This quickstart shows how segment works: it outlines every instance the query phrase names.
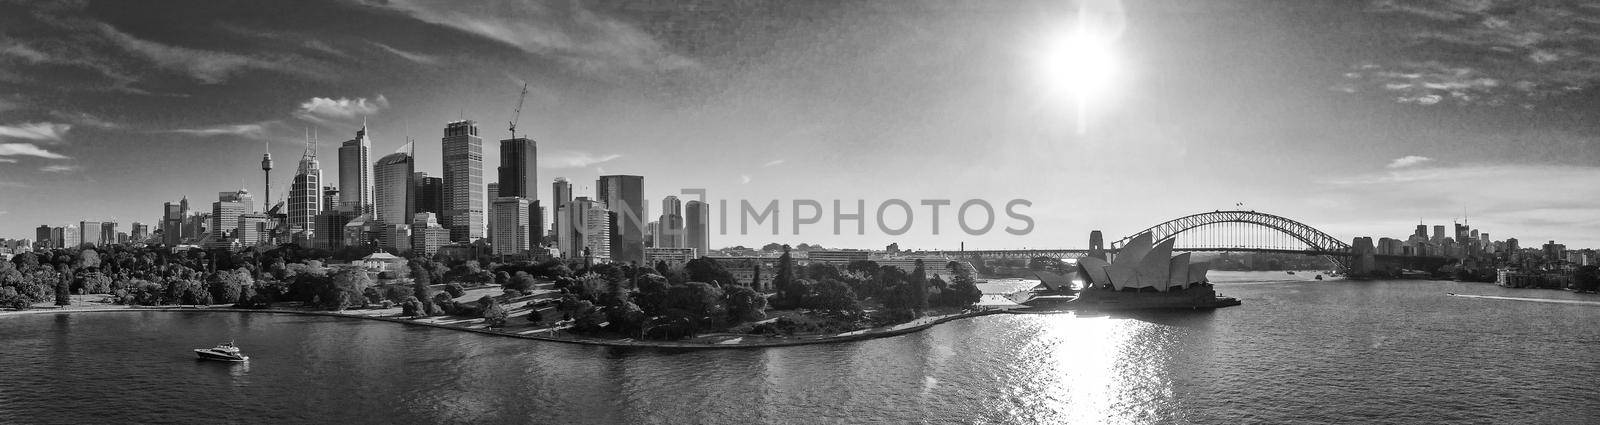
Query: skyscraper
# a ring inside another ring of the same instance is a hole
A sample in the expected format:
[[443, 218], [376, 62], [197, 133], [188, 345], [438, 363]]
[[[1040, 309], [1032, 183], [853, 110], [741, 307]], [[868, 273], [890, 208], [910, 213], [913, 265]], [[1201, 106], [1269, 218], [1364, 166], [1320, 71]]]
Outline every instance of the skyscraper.
[[135, 221], [131, 226], [131, 232], [130, 236], [133, 241], [138, 242], [144, 242], [150, 238], [149, 226]]
[[371, 143], [364, 123], [362, 128], [356, 134], [355, 138], [344, 142], [338, 150], [341, 197], [340, 208], [346, 211], [354, 212], [358, 215], [372, 213], [373, 203], [373, 192], [370, 155]]
[[682, 202], [675, 196], [667, 196], [662, 201], [662, 213], [658, 221], [658, 228], [654, 230], [655, 235], [654, 246], [662, 248], [685, 248], [684, 221], [682, 209]]
[[596, 198], [605, 205], [606, 209], [616, 213], [616, 226], [611, 230], [614, 236], [610, 248], [610, 259], [622, 263], [643, 262], [643, 241], [645, 214], [643, 198], [643, 177], [632, 175], [602, 175], [597, 181]]
[[445, 211], [443, 217], [445, 226], [451, 229], [451, 240], [461, 242], [470, 242], [485, 237], [484, 220], [485, 199], [482, 162], [482, 140], [473, 121], [464, 120], [447, 123], [442, 140], [443, 180], [442, 196]]
[[208, 248], [230, 246], [229, 239], [237, 237], [237, 230], [240, 224], [240, 217], [253, 212], [253, 198], [246, 189], [241, 189], [236, 192], [219, 192], [218, 201], [213, 203], [211, 218], [212, 222], [212, 238]]
[[563, 222], [563, 207], [572, 201], [572, 185], [565, 177], [557, 177], [552, 184], [552, 203], [550, 207], [552, 212], [552, 217], [551, 234], [559, 236], [562, 231]]
[[[564, 224], [556, 228], [557, 247], [563, 258], [582, 258], [582, 250], [587, 245], [585, 241], [591, 209], [605, 209], [601, 206], [587, 197], [578, 197], [559, 208], [557, 220]], [[609, 245], [609, 233], [606, 239]], [[606, 219], [603, 214], [600, 219]]]
[[538, 201], [536, 167], [537, 145], [535, 141], [524, 137], [502, 140], [500, 144], [500, 161], [498, 171], [499, 192], [491, 196], [506, 197], [519, 197], [526, 198], [531, 202]]
[[316, 139], [308, 137], [306, 141], [306, 147], [299, 164], [289, 192], [287, 222], [292, 232], [301, 231], [311, 231], [314, 227], [315, 216], [324, 209], [322, 193], [322, 177], [319, 163], [316, 156]]
[[374, 202], [376, 206], [374, 213], [378, 220], [391, 225], [402, 224], [409, 225], [415, 211], [416, 201], [412, 189], [414, 185], [414, 162], [412, 156], [405, 152], [397, 152], [380, 158], [374, 165], [374, 175], [376, 179]]
[[41, 225], [36, 228], [35, 239], [35, 245], [44, 248], [56, 248], [51, 243], [52, 228], [47, 225]]
[[430, 256], [442, 246], [449, 243], [449, 231], [440, 225], [434, 212], [418, 212], [414, 217], [412, 224], [412, 255]]
[[79, 238], [74, 246], [92, 245], [99, 246], [105, 242], [101, 239], [101, 222], [80, 221], [78, 228], [77, 227]]
[[118, 232], [116, 229], [118, 223], [111, 221], [106, 222], [102, 222], [100, 240], [107, 245], [113, 244], [118, 242], [116, 235]]
[[696, 200], [691, 200], [685, 204], [685, 247], [696, 249], [700, 255], [706, 255], [709, 251], [709, 205]]
[[494, 217], [494, 226], [491, 230], [492, 245], [493, 253], [497, 255], [514, 255], [526, 253], [531, 246], [530, 241], [530, 235], [531, 231], [530, 220], [532, 216], [528, 199], [520, 197], [498, 197], [494, 200], [492, 209]]
[[444, 210], [442, 204], [442, 178], [429, 176], [424, 172], [416, 172], [413, 177], [415, 186], [414, 190], [416, 201], [415, 207], [417, 213], [427, 212], [433, 213], [437, 216], [442, 214]]

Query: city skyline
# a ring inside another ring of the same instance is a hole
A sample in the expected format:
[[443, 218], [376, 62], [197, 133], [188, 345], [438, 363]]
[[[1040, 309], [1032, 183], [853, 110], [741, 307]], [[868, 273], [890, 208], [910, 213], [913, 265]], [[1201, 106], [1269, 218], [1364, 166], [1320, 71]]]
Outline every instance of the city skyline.
[[[1593, 77], [1575, 65], [1600, 50], [1582, 41], [1565, 50], [1513, 40], [1506, 32], [1469, 25], [1498, 15], [1458, 4], [1398, 8], [1381, 1], [1353, 5], [1241, 3], [1206, 13], [1177, 2], [792, 6], [729, 11], [564, 5], [545, 9], [514, 3], [457, 10], [412, 2], [311, 4], [293, 13], [337, 15], [369, 23], [360, 34], [315, 21], [290, 22], [286, 11], [241, 4], [237, 10], [199, 5], [161, 14], [115, 3], [3, 5], [6, 27], [20, 29], [0, 39], [0, 81], [15, 92], [0, 99], [0, 235], [31, 238], [37, 225], [84, 221], [161, 222], [160, 204], [191, 195], [203, 210], [211, 192], [263, 189], [257, 167], [263, 139], [277, 158], [295, 158], [308, 128], [340, 141], [367, 123], [374, 152], [389, 152], [414, 137], [416, 171], [440, 175], [442, 127], [461, 118], [480, 122], [484, 156], [495, 159], [523, 81], [531, 87], [518, 132], [543, 144], [535, 189], [561, 176], [580, 183], [614, 174], [646, 176], [645, 200], [702, 187], [713, 200], [780, 201], [784, 227], [779, 235], [722, 233], [711, 216], [711, 247], [784, 242], [873, 249], [894, 242], [908, 248], [1077, 247], [1091, 229], [1120, 237], [1173, 217], [1219, 209], [1253, 209], [1293, 217], [1341, 237], [1403, 237], [1412, 225], [1464, 221], [1504, 238], [1600, 247]], [[797, 235], [788, 232], [790, 200], [866, 200], [869, 208], [886, 199], [1031, 200], [1032, 234], [967, 236], [946, 216], [936, 236], [921, 224], [905, 235], [833, 235], [826, 220]], [[1077, 115], [1040, 91], [1032, 54], [1054, 28], [1086, 12], [1118, 27], [1118, 76], [1091, 114]], [[1570, 12], [1521, 14], [1506, 25], [1557, 39], [1562, 23], [1594, 12], [1558, 3], [1549, 7]], [[494, 30], [519, 27], [519, 19], [571, 38], [564, 44]], [[1445, 57], [1416, 49], [1441, 43], [1476, 52], [1510, 50], [1512, 55]], [[273, 205], [292, 191], [292, 172], [273, 174]], [[371, 64], [383, 64], [395, 78], [357, 78]], [[695, 18], [737, 12], [744, 27]], [[677, 33], [661, 27], [681, 17], [700, 25]], [[162, 24], [176, 18], [216, 23], [192, 29]], [[73, 32], [102, 42], [61, 44]], [[573, 195], [595, 197], [597, 188], [579, 184]], [[841, 35], [831, 42], [813, 35], [829, 30]], [[323, 169], [323, 184], [345, 178]]]

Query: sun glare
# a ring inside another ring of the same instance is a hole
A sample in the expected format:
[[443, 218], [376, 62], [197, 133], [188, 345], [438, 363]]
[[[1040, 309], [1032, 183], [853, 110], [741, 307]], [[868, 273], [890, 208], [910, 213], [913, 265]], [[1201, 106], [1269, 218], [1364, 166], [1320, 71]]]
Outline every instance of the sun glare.
[[1077, 24], [1061, 30], [1043, 39], [1035, 55], [1038, 65], [1039, 77], [1049, 97], [1063, 100], [1070, 100], [1075, 108], [1078, 134], [1084, 134], [1087, 130], [1088, 112], [1095, 102], [1107, 94], [1119, 73], [1116, 48], [1116, 34], [1090, 19], [1088, 13], [1080, 12]]

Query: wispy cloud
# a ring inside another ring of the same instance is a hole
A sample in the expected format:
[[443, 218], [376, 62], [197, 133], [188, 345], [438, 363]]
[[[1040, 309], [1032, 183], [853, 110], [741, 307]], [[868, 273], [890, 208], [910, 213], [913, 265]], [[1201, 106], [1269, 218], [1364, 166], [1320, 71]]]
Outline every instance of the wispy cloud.
[[1394, 169], [1407, 167], [1422, 164], [1433, 160], [1431, 158], [1415, 155], [1408, 155], [1391, 161], [1387, 166], [1387, 168]]
[[33, 144], [29, 143], [0, 143], [0, 157], [13, 156], [30, 156], [49, 159], [70, 159], [67, 156], [48, 151]]
[[19, 162], [18, 160], [9, 158], [1, 157], [0, 158], [0, 163], [15, 163]]
[[355, 118], [375, 115], [380, 111], [388, 107], [390, 102], [381, 94], [374, 99], [360, 98], [355, 99], [314, 97], [300, 104], [299, 109], [294, 115], [299, 118], [309, 121], [325, 124], [331, 122], [352, 120]]
[[1454, 216], [1465, 208], [1476, 227], [1495, 233], [1501, 237], [1512, 236], [1523, 238], [1560, 238], [1564, 235], [1587, 235], [1600, 230], [1600, 186], [1593, 183], [1600, 180], [1600, 167], [1528, 164], [1459, 164], [1461, 165], [1401, 168], [1322, 181], [1324, 196], [1343, 201], [1336, 207], [1350, 210], [1350, 215], [1379, 210], [1379, 216], [1438, 217], [1440, 213]]
[[1347, 81], [1334, 85], [1334, 90], [1349, 92], [1370, 91], [1390, 94], [1397, 102], [1425, 105], [1447, 104], [1534, 107], [1538, 100], [1575, 93], [1600, 85], [1600, 72], [1594, 65], [1600, 62], [1600, 39], [1590, 30], [1600, 25], [1600, 9], [1583, 0], [1556, 0], [1536, 3], [1510, 0], [1439, 1], [1374, 0], [1369, 11], [1403, 18], [1390, 28], [1400, 40], [1394, 59], [1357, 64], [1346, 75]]
[[390, 53], [410, 61], [417, 63], [430, 65], [438, 63], [439, 59], [435, 56], [407, 51], [392, 47], [382, 43], [372, 42], [370, 43]]
[[97, 27], [110, 41], [130, 52], [141, 56], [164, 68], [182, 72], [204, 83], [213, 84], [224, 82], [235, 73], [249, 69], [290, 71], [281, 63], [233, 53], [197, 49], [168, 45], [138, 38], [103, 23]]
[[271, 120], [267, 122], [244, 124], [220, 125], [207, 127], [172, 130], [169, 132], [204, 137], [227, 135], [239, 136], [254, 139], [264, 139], [267, 137], [266, 132], [266, 125], [273, 123]]
[[51, 165], [40, 168], [40, 170], [44, 172], [59, 173], [69, 173], [81, 170], [81, 166], [71, 165]]
[[740, 179], [741, 184], [747, 184], [751, 182], [752, 180], [751, 176], [747, 175], [742, 175], [741, 174]]
[[558, 150], [541, 154], [538, 159], [539, 166], [553, 168], [583, 168], [621, 158], [621, 154], [596, 154], [587, 152], [570, 150]]
[[763, 167], [771, 167], [783, 164], [787, 161], [784, 159], [776, 159], [763, 164]]
[[36, 122], [11, 125], [0, 125], [0, 137], [52, 142], [61, 141], [66, 132], [70, 130], [72, 126], [68, 124], [64, 124], [44, 122]]
[[630, 23], [586, 9], [584, 2], [543, 2], [530, 0], [484, 3], [465, 8], [453, 2], [437, 0], [393, 0], [377, 4], [402, 11], [422, 21], [446, 26], [508, 44], [530, 53], [557, 59], [580, 69], [593, 71], [626, 70], [658, 71], [695, 67], [697, 62], [672, 52], [666, 45]]
[[83, 112], [71, 112], [56, 110], [51, 110], [50, 115], [58, 119], [65, 120], [81, 126], [108, 129], [119, 128], [121, 125], [102, 118], [95, 115]]

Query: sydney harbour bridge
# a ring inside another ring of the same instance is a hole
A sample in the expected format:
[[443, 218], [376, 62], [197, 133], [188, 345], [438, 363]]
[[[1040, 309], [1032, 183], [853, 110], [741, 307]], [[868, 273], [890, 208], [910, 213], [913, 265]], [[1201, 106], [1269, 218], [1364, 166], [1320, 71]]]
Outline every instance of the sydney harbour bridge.
[[1342, 271], [1366, 273], [1386, 265], [1420, 266], [1424, 263], [1442, 265], [1449, 260], [1443, 257], [1423, 257], [1376, 254], [1370, 238], [1352, 238], [1354, 245], [1301, 222], [1277, 215], [1253, 211], [1219, 211], [1189, 215], [1164, 222], [1111, 242], [1109, 246], [1103, 246], [1097, 231], [1090, 239], [1090, 247], [1086, 249], [1049, 249], [922, 251], [918, 254], [940, 255], [969, 258], [1074, 258], [1102, 252], [1113, 255], [1136, 235], [1149, 231], [1156, 243], [1169, 239], [1175, 239], [1173, 251], [1202, 252], [1257, 252], [1298, 254], [1326, 257]]

